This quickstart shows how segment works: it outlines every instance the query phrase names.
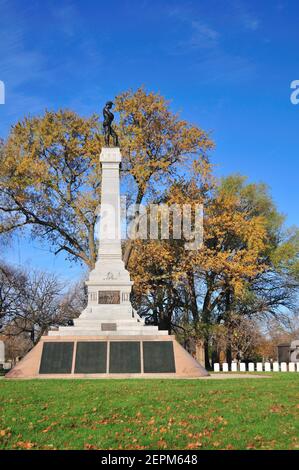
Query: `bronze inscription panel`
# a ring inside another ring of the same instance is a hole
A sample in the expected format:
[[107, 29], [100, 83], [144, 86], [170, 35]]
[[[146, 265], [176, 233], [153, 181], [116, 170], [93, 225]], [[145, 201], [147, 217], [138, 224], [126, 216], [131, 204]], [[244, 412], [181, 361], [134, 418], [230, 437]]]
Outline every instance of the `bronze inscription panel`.
[[98, 294], [98, 303], [101, 304], [120, 304], [120, 291], [99, 291]]

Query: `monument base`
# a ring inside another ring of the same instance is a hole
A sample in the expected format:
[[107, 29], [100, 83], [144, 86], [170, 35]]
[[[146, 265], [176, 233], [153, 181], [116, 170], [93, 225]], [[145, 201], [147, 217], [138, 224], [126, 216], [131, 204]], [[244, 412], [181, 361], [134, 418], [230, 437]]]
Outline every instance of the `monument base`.
[[110, 335], [96, 336], [87, 336], [43, 336], [40, 341], [11, 371], [6, 374], [6, 378], [15, 379], [50, 378], [184, 378], [196, 378], [210, 375], [171, 335], [135, 336], [114, 336]]

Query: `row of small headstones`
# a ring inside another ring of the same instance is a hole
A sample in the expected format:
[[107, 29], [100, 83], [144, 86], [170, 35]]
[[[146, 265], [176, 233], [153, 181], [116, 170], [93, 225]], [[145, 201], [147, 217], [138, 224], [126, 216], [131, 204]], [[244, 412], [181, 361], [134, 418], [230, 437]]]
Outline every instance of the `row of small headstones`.
[[230, 369], [228, 363], [224, 363], [220, 364], [218, 363], [214, 363], [214, 372], [220, 372], [222, 367], [222, 372], [229, 372], [229, 368], [231, 372], [256, 372], [254, 371], [261, 372], [280, 372], [278, 371], [285, 372], [299, 372], [299, 363], [295, 363], [291, 362], [288, 365], [285, 361], [281, 363], [275, 362], [272, 364], [269, 362], [261, 363], [248, 363], [248, 369], [246, 363], [231, 363]]

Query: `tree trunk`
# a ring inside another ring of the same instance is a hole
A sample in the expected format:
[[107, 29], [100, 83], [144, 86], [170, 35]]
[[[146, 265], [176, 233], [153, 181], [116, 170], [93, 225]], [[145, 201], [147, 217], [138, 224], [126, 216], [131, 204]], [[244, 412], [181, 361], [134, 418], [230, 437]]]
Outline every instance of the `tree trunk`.
[[232, 362], [232, 350], [230, 340], [228, 340], [228, 343], [226, 349], [226, 362], [229, 364], [233, 363]]
[[192, 272], [188, 272], [187, 275], [189, 289], [190, 301], [190, 308], [191, 310], [194, 323], [197, 323], [199, 319], [197, 300], [196, 292], [194, 280], [194, 273]]
[[34, 346], [35, 344], [35, 332], [34, 327], [33, 327], [30, 332], [30, 338], [33, 344]]
[[94, 269], [97, 257], [96, 248], [95, 250], [94, 228], [94, 224], [89, 227], [88, 240], [89, 238], [89, 249], [90, 267], [92, 269]]
[[211, 322], [211, 300], [213, 291], [212, 286], [212, 280], [208, 278], [207, 285], [208, 283], [208, 288], [205, 297], [202, 310], [202, 321], [207, 327], [205, 333], [204, 345], [205, 351], [205, 368], [207, 369], [211, 369], [211, 367], [209, 355], [209, 334], [208, 327], [210, 326]]
[[210, 339], [206, 338], [204, 340], [204, 347], [205, 363], [205, 367], [208, 371], [209, 370], [211, 369], [211, 365], [209, 359], [209, 340]]
[[205, 366], [205, 350], [203, 341], [198, 341], [196, 344], [195, 349], [196, 347], [196, 359], [204, 368]]
[[229, 318], [231, 310], [232, 299], [231, 298], [231, 291], [229, 287], [227, 287], [227, 290], [225, 296], [225, 319], [228, 323], [228, 327], [226, 352], [226, 362], [229, 364], [233, 363], [232, 362], [232, 356], [231, 337], [231, 333], [230, 329]]

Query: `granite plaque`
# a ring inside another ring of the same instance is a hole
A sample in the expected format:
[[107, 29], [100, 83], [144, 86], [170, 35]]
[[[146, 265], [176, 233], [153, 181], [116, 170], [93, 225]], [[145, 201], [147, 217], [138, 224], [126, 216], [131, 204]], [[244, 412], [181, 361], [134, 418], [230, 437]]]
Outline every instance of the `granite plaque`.
[[99, 291], [98, 294], [98, 303], [101, 304], [120, 304], [120, 291]]
[[101, 326], [101, 330], [104, 331], [116, 331], [117, 329], [117, 324], [115, 323], [102, 323]]
[[107, 361], [107, 342], [101, 342], [87, 341], [85, 342], [78, 342], [77, 345], [76, 356], [75, 369], [75, 373], [89, 374], [106, 373]]
[[72, 363], [74, 344], [73, 342], [45, 342], [43, 346], [43, 350], [42, 355], [39, 373], [42, 374], [70, 374], [72, 369]]
[[173, 346], [173, 341], [144, 341], [143, 344], [144, 371], [146, 373], [175, 373], [175, 364]]
[[109, 373], [141, 373], [140, 348], [140, 343], [135, 341], [124, 341], [120, 342], [116, 341], [112, 341], [110, 344], [110, 364]]

